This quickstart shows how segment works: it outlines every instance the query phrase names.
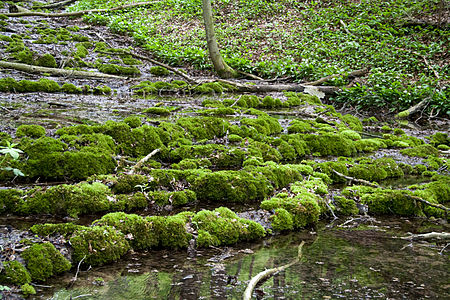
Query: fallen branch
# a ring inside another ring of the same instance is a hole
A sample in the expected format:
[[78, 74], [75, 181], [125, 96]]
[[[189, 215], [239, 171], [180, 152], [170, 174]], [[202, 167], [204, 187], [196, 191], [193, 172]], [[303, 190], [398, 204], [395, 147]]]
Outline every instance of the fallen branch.
[[69, 284], [69, 287], [72, 287], [75, 282], [76, 282], [78, 275], [80, 271], [80, 267], [82, 263], [86, 257], [86, 255], [84, 255], [84, 256], [80, 261], [78, 264], [76, 273], [75, 275], [71, 280]]
[[[216, 81], [230, 85], [231, 85], [239, 92], [262, 93], [275, 92], [291, 91], [296, 92], [303, 92], [308, 86], [300, 84], [282, 84], [270, 85], [266, 84], [262, 85], [245, 85], [232, 81], [221, 79], [219, 79]], [[318, 90], [328, 95], [332, 95], [341, 90], [340, 88], [332, 86], [314, 86]]]
[[11, 17], [18, 17], [37, 16], [50, 18], [59, 17], [77, 17], [82, 16], [88, 14], [108, 12], [141, 6], [153, 4], [155, 2], [141, 2], [139, 3], [134, 3], [120, 6], [112, 8], [102, 9], [96, 9], [80, 11], [75, 12], [55, 13], [49, 13], [29, 11], [20, 12], [12, 13], [5, 13], [6, 16]]
[[428, 104], [430, 99], [429, 98], [425, 98], [427, 99], [424, 99], [415, 105], [409, 108], [408, 109], [398, 113], [396, 116], [396, 118], [401, 119], [406, 119], [415, 114], [423, 110]]
[[331, 169], [335, 174], [339, 176], [348, 180], [349, 180], [369, 186], [377, 188], [379, 188], [381, 187], [377, 184], [375, 184], [365, 180], [352, 177], [345, 175], [333, 169]]
[[250, 73], [245, 72], [237, 70], [238, 73], [240, 74], [256, 80], [263, 81], [264, 81], [264, 79], [255, 75], [254, 75]]
[[154, 150], [146, 156], [136, 163], [136, 165], [127, 173], [130, 175], [134, 174], [142, 165], [152, 157], [159, 152], [160, 152], [160, 149], [156, 149]]
[[[160, 62], [153, 59], [130, 51], [125, 50], [124, 49], [123, 54], [133, 55], [132, 56], [139, 59], [146, 60], [154, 64], [161, 66], [186, 79], [189, 83], [194, 84], [199, 84], [198, 82], [186, 74], [181, 71], [170, 66], [166, 64]], [[112, 54], [120, 54], [118, 53], [113, 53], [105, 51], [99, 51], [99, 53]]]
[[72, 70], [52, 68], [31, 65], [19, 63], [8, 62], [4, 61], [0, 61], [0, 67], [5, 68], [13, 69], [29, 73], [46, 73], [57, 76], [73, 77], [82, 78], [95, 78], [118, 79], [127, 79], [127, 77], [113, 75], [96, 72], [92, 72]]
[[302, 254], [302, 248], [304, 244], [304, 241], [302, 241], [299, 246], [298, 249], [298, 254], [296, 258], [291, 262], [285, 265], [267, 270], [259, 273], [251, 279], [245, 291], [243, 296], [243, 300], [250, 300], [252, 296], [253, 291], [257, 284], [262, 280], [276, 273], [280, 272], [297, 263], [300, 261]]
[[439, 233], [437, 232], [430, 232], [432, 233], [420, 234], [412, 234], [408, 236], [404, 237], [400, 237], [400, 239], [411, 240], [450, 240], [450, 233], [444, 232]]
[[47, 4], [48, 5], [38, 6], [33, 6], [33, 9], [45, 9], [58, 8], [66, 6], [73, 3], [77, 1], [78, 0], [65, 0], [63, 1], [58, 2]]
[[[315, 81], [304, 83], [303, 84], [303, 85], [316, 86], [328, 81], [332, 79], [337, 77], [344, 76], [344, 74], [335, 74], [327, 76]], [[368, 69], [364, 68], [365, 69], [356, 70], [346, 75], [346, 78], [353, 77], [358, 77], [363, 76], [368, 73]]]
[[417, 196], [411, 195], [405, 195], [411, 199], [418, 201], [433, 207], [444, 210], [446, 213], [450, 211], [450, 208], [447, 207], [441, 204], [432, 203], [428, 201]]

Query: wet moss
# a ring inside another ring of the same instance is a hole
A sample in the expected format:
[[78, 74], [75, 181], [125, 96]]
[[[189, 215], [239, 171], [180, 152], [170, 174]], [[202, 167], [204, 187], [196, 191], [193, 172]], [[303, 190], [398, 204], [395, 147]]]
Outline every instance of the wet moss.
[[327, 156], [331, 155], [338, 156], [353, 156], [356, 152], [356, 148], [354, 143], [350, 140], [337, 134], [326, 133], [321, 135], [316, 135], [308, 134], [303, 137], [307, 144], [311, 152], [321, 156]]
[[436, 148], [431, 145], [427, 144], [423, 145], [420, 145], [413, 148], [404, 149], [400, 151], [402, 155], [406, 155], [412, 157], [424, 157], [435, 156], [439, 156], [439, 152]]
[[55, 68], [57, 67], [57, 63], [54, 56], [48, 53], [47, 53], [37, 59], [35, 63], [39, 66], [51, 68]]
[[373, 190], [372, 193], [365, 194], [361, 196], [361, 202], [368, 205], [369, 211], [370, 214], [381, 215], [387, 215], [414, 216], [419, 216], [423, 214], [420, 208], [415, 201], [411, 199], [408, 195], [413, 194], [409, 191], [397, 190]]
[[195, 169], [203, 169], [208, 168], [212, 166], [212, 164], [210, 160], [206, 158], [202, 158], [198, 159], [184, 159], [177, 163], [172, 164], [170, 168], [180, 170]]
[[149, 71], [152, 75], [157, 76], [162, 76], [160, 77], [168, 76], [170, 74], [169, 70], [161, 66], [152, 66]]
[[359, 210], [354, 200], [345, 198], [346, 197], [339, 196], [335, 196], [334, 198], [334, 202], [337, 208], [337, 213], [341, 215], [355, 215], [359, 213]]
[[138, 116], [130, 116], [126, 118], [125, 117], [124, 122], [127, 124], [132, 128], [136, 128], [141, 126], [142, 124], [141, 118]]
[[209, 117], [200, 117], [196, 118], [190, 117], [183, 117], [178, 119], [176, 124], [182, 127], [190, 133], [194, 138], [198, 140], [207, 139], [212, 139], [215, 137], [219, 138], [225, 135], [229, 126], [229, 123], [221, 118]]
[[344, 130], [340, 132], [340, 135], [346, 138], [354, 141], [361, 140], [361, 136], [358, 132], [351, 130]]
[[386, 142], [385, 144], [382, 139], [376, 138], [372, 138], [370, 139], [364, 139], [356, 140], [355, 142], [355, 146], [359, 153], [360, 152], [373, 152], [381, 148], [387, 148]]
[[36, 294], [36, 292], [35, 288], [31, 285], [27, 283], [21, 286], [21, 290], [22, 294], [24, 294], [27, 298], [27, 296]]
[[197, 159], [200, 158], [205, 158], [209, 160], [214, 166], [221, 168], [228, 168], [239, 167], [241, 166], [245, 156], [245, 151], [235, 148], [229, 148], [225, 146], [221, 145], [211, 144], [205, 145], [183, 145], [175, 149], [170, 152], [170, 158], [175, 161], [180, 161], [184, 159], [193, 158]]
[[75, 231], [69, 240], [73, 250], [72, 258], [74, 263], [79, 263], [82, 259], [84, 264], [93, 266], [97, 266], [116, 261], [129, 251], [130, 246], [123, 233], [122, 233], [110, 226], [94, 226], [92, 227], [86, 227]]
[[155, 231], [154, 224], [147, 219], [134, 214], [126, 214], [122, 212], [115, 213], [110, 213], [95, 221], [93, 225], [98, 226], [110, 226], [118, 230], [125, 235], [131, 246], [135, 250], [144, 250], [158, 247], [159, 243], [159, 237]]
[[255, 222], [240, 218], [233, 212], [227, 208], [221, 207], [213, 211], [203, 210], [197, 213], [192, 219], [192, 223], [195, 224], [199, 232], [199, 236], [197, 240], [197, 247], [207, 247], [213, 245], [219, 246], [222, 245], [231, 245], [241, 241], [248, 241], [258, 239], [264, 237], [265, 231], [261, 225]]
[[116, 200], [115, 202], [111, 204], [111, 211], [123, 211], [130, 212], [137, 211], [148, 208], [149, 207], [149, 203], [147, 199], [147, 196], [143, 194], [145, 193], [139, 192], [129, 195], [124, 194], [116, 195], [115, 196]]
[[151, 223], [153, 227], [155, 232], [159, 238], [159, 247], [172, 249], [185, 248], [188, 246], [189, 241], [192, 237], [192, 235], [186, 232], [186, 227], [187, 217], [182, 214], [177, 214], [179, 215], [163, 217], [157, 216], [147, 217], [146, 220]]
[[195, 192], [188, 190], [181, 191], [169, 192], [164, 191], [160, 191], [150, 192], [146, 194], [150, 202], [153, 202], [161, 206], [169, 204], [175, 206], [180, 206], [185, 205], [189, 203], [193, 203], [197, 200]]
[[166, 108], [162, 107], [150, 107], [146, 109], [142, 112], [146, 113], [158, 115], [166, 116], [170, 115], [170, 111]]
[[45, 128], [41, 126], [37, 125], [22, 125], [17, 128], [16, 132], [16, 136], [18, 137], [22, 137], [27, 136], [33, 138], [39, 138], [43, 136], [45, 136], [46, 132]]
[[279, 124], [278, 120], [265, 114], [261, 115], [260, 115], [255, 119], [245, 118], [241, 120], [241, 125], [245, 125], [252, 128], [256, 129], [257, 131], [258, 132], [264, 135], [270, 135], [277, 134], [281, 133], [282, 129], [281, 125]]
[[15, 285], [23, 285], [31, 282], [31, 276], [27, 269], [17, 260], [11, 261], [2, 261], [3, 267], [0, 273], [0, 282], [3, 283]]
[[82, 226], [71, 223], [67, 223], [51, 224], [48, 223], [44, 224], [37, 224], [33, 225], [30, 229], [30, 231], [41, 236], [49, 236], [55, 234], [60, 234], [66, 237], [67, 237], [73, 234], [76, 230], [81, 228]]
[[278, 231], [280, 231], [293, 230], [294, 226], [293, 219], [292, 215], [286, 209], [282, 208], [279, 208], [275, 209], [274, 213], [271, 217], [271, 223], [273, 230]]
[[220, 83], [216, 82], [208, 82], [210, 83], [205, 83], [198, 85], [193, 88], [193, 92], [195, 93], [202, 94], [222, 94], [224, 90], [224, 88]]
[[311, 125], [311, 122], [296, 119], [291, 122], [288, 128], [288, 133], [307, 133], [315, 131]]
[[62, 92], [68, 93], [71, 94], [81, 94], [82, 92], [82, 88], [78, 87], [73, 84], [69, 83], [64, 83], [62, 87], [61, 88]]
[[32, 279], [39, 281], [44, 281], [48, 278], [54, 275], [70, 270], [72, 264], [55, 248], [53, 244], [46, 242], [47, 243], [35, 244], [29, 248], [24, 251], [21, 256], [25, 260], [27, 268], [29, 271]]
[[142, 73], [140, 71], [137, 67], [133, 66], [125, 67], [126, 66], [121, 66], [114, 64], [101, 64], [97, 65], [98, 70], [103, 73], [115, 75], [138, 76]]

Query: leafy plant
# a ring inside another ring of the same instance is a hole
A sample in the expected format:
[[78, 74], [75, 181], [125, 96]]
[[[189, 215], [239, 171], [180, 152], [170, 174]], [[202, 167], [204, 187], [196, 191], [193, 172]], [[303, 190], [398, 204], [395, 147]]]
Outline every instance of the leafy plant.
[[15, 176], [25, 176], [22, 172], [22, 171], [16, 168], [11, 167], [8, 158], [9, 156], [13, 161], [18, 160], [20, 154], [24, 152], [23, 151], [19, 149], [15, 148], [16, 144], [12, 144], [8, 141], [6, 141], [6, 146], [0, 146], [0, 154], [4, 155], [3, 159], [0, 162], [0, 170], [9, 171], [7, 172], [12, 171]]

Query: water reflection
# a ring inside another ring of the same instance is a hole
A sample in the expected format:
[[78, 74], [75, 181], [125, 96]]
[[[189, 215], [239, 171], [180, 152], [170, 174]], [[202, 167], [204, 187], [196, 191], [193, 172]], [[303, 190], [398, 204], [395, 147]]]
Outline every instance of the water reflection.
[[[440, 256], [438, 248], [434, 249], [420, 244], [393, 238], [393, 233], [362, 228], [358, 230], [325, 230], [316, 234], [298, 233], [266, 239], [257, 245], [241, 245], [237, 248], [198, 251], [198, 257], [191, 258], [183, 251], [156, 251], [132, 254], [126, 259], [116, 264], [80, 273], [72, 289], [66, 286], [73, 274], [68, 274], [67, 278], [49, 283], [60, 287], [55, 290], [47, 290], [45, 296], [54, 299], [67, 299], [83, 296], [76, 299], [242, 299], [242, 295], [250, 278], [263, 270], [289, 263], [296, 255], [297, 247], [301, 240], [306, 241], [301, 262], [274, 276], [257, 288], [254, 295], [261, 299], [442, 299], [450, 299], [448, 276], [449, 267], [448, 252]], [[401, 228], [402, 224], [389, 227]]]

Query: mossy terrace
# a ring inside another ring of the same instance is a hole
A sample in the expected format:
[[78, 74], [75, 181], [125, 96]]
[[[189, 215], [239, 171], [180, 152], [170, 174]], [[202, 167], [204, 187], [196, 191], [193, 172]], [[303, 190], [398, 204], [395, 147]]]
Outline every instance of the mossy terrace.
[[[42, 282], [81, 263], [87, 266], [99, 266], [119, 260], [132, 250], [187, 249], [194, 240], [197, 248], [228, 246], [256, 240], [282, 232], [303, 230], [331, 217], [331, 210], [340, 217], [360, 215], [365, 207], [372, 216], [386, 215], [449, 219], [444, 210], [415, 200], [416, 196], [433, 204], [449, 206], [449, 160], [450, 138], [447, 132], [428, 131], [428, 136], [419, 136], [403, 122], [384, 122], [372, 117], [364, 119], [340, 111], [309, 94], [288, 92], [265, 94], [236, 94], [231, 86], [216, 82], [193, 84], [161, 67], [134, 58], [127, 53], [126, 43], [113, 42], [114, 49], [101, 40], [92, 40], [92, 30], [73, 24], [64, 29], [54, 29], [50, 22], [33, 19], [16, 25], [28, 29], [28, 34], [2, 33], [0, 44], [9, 61], [53, 68], [100, 71], [106, 74], [119, 75], [127, 79], [107, 80], [64, 79], [54, 76], [24, 76], [15, 71], [2, 72], [0, 81], [1, 105], [7, 117], [1, 121], [0, 147], [13, 143], [23, 152], [17, 160], [5, 155], [5, 165], [23, 172], [25, 176], [19, 178], [9, 169], [0, 168], [0, 214], [16, 216], [52, 216], [73, 219], [73, 223], [37, 224], [29, 229], [42, 240], [25, 240], [18, 243], [29, 248], [19, 255], [22, 260], [3, 261], [0, 283], [21, 286], [24, 294], [33, 294], [32, 282]], [[424, 183], [395, 188], [388, 181], [411, 176]], [[302, 65], [301, 70], [309, 80], [336, 70], [311, 70]], [[241, 213], [239, 204], [251, 210], [261, 210], [268, 222]], [[280, 66], [281, 62], [270, 59], [270, 63], [250, 68], [264, 75], [269, 74], [269, 66]], [[205, 64], [203, 52], [193, 51], [189, 62], [195, 65]], [[50, 243], [56, 238], [64, 238], [71, 255]], [[249, 71], [247, 62], [240, 64], [240, 59], [227, 57], [237, 67]], [[95, 220], [89, 225], [79, 225], [77, 218], [87, 216]], [[57, 100], [46, 105], [34, 104], [42, 96]], [[152, 49], [168, 61], [180, 59], [177, 55], [164, 57], [162, 49]], [[383, 187], [362, 186], [356, 180], [364, 180]], [[269, 58], [271, 53], [252, 53], [261, 58]], [[278, 75], [293, 75], [285, 68], [281, 68]], [[102, 21], [101, 17], [94, 15], [86, 19]], [[81, 118], [73, 113], [78, 110], [85, 110]], [[90, 5], [92, 1], [79, 1], [80, 5]], [[149, 160], [141, 160], [156, 150]], [[35, 182], [48, 182], [42, 187]], [[183, 54], [192, 51], [183, 47]], [[195, 210], [191, 207], [209, 207]]]

